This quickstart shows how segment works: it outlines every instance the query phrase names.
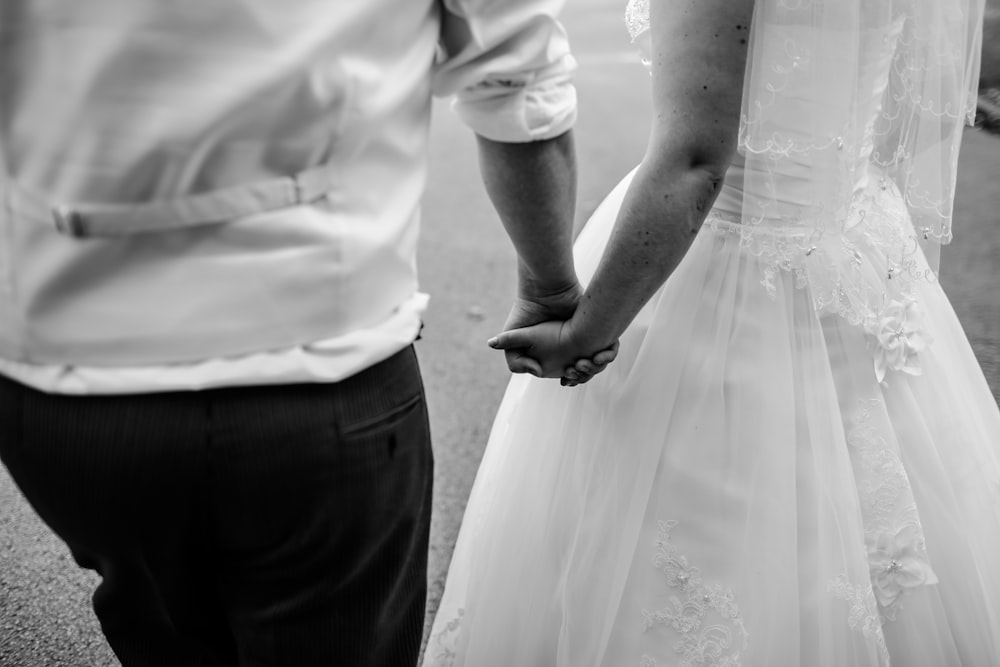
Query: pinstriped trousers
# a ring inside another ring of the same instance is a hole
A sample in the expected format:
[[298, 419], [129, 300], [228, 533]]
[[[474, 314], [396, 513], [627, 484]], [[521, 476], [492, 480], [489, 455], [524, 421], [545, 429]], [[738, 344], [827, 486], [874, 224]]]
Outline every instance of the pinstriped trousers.
[[124, 667], [403, 667], [415, 664], [423, 630], [433, 464], [424, 394], [413, 347], [339, 383], [229, 388], [192, 392], [82, 397], [46, 394], [0, 378], [0, 456], [25, 496], [44, 521], [66, 542], [78, 563], [102, 575], [92, 601], [106, 638]]

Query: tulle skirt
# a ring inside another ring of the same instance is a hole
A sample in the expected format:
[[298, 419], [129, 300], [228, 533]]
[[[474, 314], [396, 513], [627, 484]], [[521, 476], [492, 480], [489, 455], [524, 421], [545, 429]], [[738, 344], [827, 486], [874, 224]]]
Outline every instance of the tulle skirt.
[[[841, 316], [818, 314], [805, 287], [789, 272], [780, 272], [762, 287], [765, 260], [741, 248], [739, 231], [724, 225], [705, 225], [677, 270], [622, 336], [619, 358], [591, 383], [571, 389], [527, 376], [514, 376], [499, 410], [471, 495], [424, 660], [425, 667], [824, 666], [1000, 666], [1000, 414], [959, 322], [937, 283], [916, 286], [928, 346], [919, 352], [919, 368], [889, 370], [881, 383], [875, 375], [871, 335]], [[628, 183], [627, 177], [597, 210], [576, 244], [577, 264], [585, 282], [596, 267]]]

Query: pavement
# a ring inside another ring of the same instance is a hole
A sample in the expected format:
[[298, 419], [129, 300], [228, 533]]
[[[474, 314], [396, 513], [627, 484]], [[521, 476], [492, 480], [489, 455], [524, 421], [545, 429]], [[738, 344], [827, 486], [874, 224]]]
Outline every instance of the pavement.
[[[489, 206], [478, 177], [473, 138], [440, 101], [433, 126], [433, 150], [420, 253], [421, 288], [433, 295], [423, 337], [417, 347], [426, 380], [437, 464], [429, 573], [428, 624], [437, 608], [451, 551], [494, 413], [508, 378], [502, 356], [486, 347], [485, 340], [500, 330], [513, 293], [514, 253]], [[88, 602], [98, 577], [75, 567], [65, 548], [37, 519], [0, 467], [0, 667], [113, 667], [118, 664], [101, 636]], [[581, 62], [577, 80], [581, 112], [576, 131], [580, 173], [578, 223], [585, 220], [612, 186], [642, 158], [650, 116], [648, 76], [632, 52], [621, 20], [623, 0], [572, 0], [564, 18]], [[942, 252], [942, 280], [981, 363], [995, 396], [1000, 396], [1000, 214], [1000, 137], [969, 129], [963, 145], [955, 215], [955, 241]]]

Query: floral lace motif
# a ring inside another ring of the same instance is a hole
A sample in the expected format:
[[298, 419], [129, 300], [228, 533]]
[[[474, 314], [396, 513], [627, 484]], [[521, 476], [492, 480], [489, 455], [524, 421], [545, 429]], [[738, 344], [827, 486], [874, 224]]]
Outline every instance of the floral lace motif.
[[630, 37], [633, 42], [643, 33], [650, 29], [649, 4], [649, 0], [629, 0], [626, 8], [625, 17], [625, 23]]
[[[787, 176], [789, 166], [837, 165], [836, 169], [811, 173], [804, 167], [801, 174], [818, 180], [814, 198], [793, 216], [814, 229], [836, 234], [841, 229], [843, 200], [853, 186], [857, 166], [869, 162], [884, 171], [886, 179], [899, 187], [922, 240], [940, 244], [950, 241], [957, 149], [962, 124], [973, 117], [976, 95], [968, 63], [975, 55], [976, 44], [969, 37], [975, 10], [973, 0], [940, 3], [936, 0], [910, 0], [857, 10], [854, 3], [832, 3], [819, 0], [774, 0], [762, 4], [755, 16], [753, 51], [740, 125], [740, 148], [755, 165]], [[788, 109], [808, 110], [796, 104], [807, 99], [818, 109], [835, 106], [837, 110], [819, 118], [808, 112], [792, 118]], [[823, 39], [847, 22], [854, 26], [854, 41]], [[762, 205], [749, 204], [763, 214], [771, 197], [782, 195], [780, 191], [758, 191]], [[827, 97], [813, 95], [817, 76], [826, 82]], [[837, 105], [837, 100], [854, 97], [851, 107]]]
[[913, 375], [922, 375], [922, 369], [918, 362], [918, 354], [930, 344], [931, 338], [925, 330], [921, 313], [917, 301], [910, 296], [888, 302], [878, 318], [873, 318], [866, 323], [866, 328], [874, 353], [874, 364], [877, 381], [882, 382], [888, 370], [899, 371]]
[[874, 326], [884, 315], [888, 303], [894, 300], [904, 302], [913, 301], [913, 288], [918, 281], [936, 281], [936, 276], [918, 250], [918, 242], [900, 193], [874, 170], [871, 183], [851, 200], [845, 232], [830, 234], [794, 224], [763, 226], [752, 220], [745, 224], [732, 216], [713, 211], [705, 223], [715, 231], [738, 234], [742, 245], [749, 253], [761, 259], [761, 283], [772, 297], [776, 295], [776, 278], [780, 272], [792, 272], [796, 277], [796, 287], [810, 287], [814, 308], [818, 313], [839, 315], [856, 325]]
[[425, 665], [437, 667], [453, 667], [457, 656], [456, 645], [458, 635], [464, 616], [464, 609], [460, 608], [456, 611], [456, 616], [447, 623], [442, 630], [435, 634], [429, 639], [425, 652]]
[[[647, 632], [658, 626], [672, 629], [679, 637], [673, 648], [682, 657], [679, 667], [737, 667], [741, 665], [740, 654], [747, 646], [748, 634], [732, 591], [717, 584], [705, 584], [700, 569], [691, 564], [670, 541], [670, 531], [678, 525], [678, 521], [659, 521], [653, 565], [665, 575], [667, 585], [679, 593], [670, 597], [667, 606], [654, 611], [642, 610], [643, 631]], [[643, 655], [639, 667], [654, 667], [658, 664], [654, 657]], [[718, 618], [719, 622], [706, 624], [709, 614]]]
[[936, 277], [921, 253], [904, 203], [894, 185], [874, 172], [868, 187], [856, 195], [850, 207], [847, 231], [837, 236], [798, 227], [755, 227], [713, 210], [705, 224], [717, 233], [738, 235], [743, 250], [760, 259], [760, 283], [772, 297], [776, 296], [779, 276], [783, 273], [793, 274], [795, 288], [808, 288], [815, 311], [821, 316], [836, 315], [865, 330], [873, 356], [873, 369], [878, 381], [883, 381], [890, 370], [919, 375], [921, 371], [919, 353], [933, 341], [926, 330], [914, 288], [920, 282], [934, 282]]
[[875, 596], [870, 585], [866, 584], [852, 585], [846, 575], [840, 575], [828, 584], [828, 591], [838, 599], [848, 602], [850, 606], [848, 617], [848, 626], [853, 629], [859, 629], [865, 637], [875, 642], [878, 649], [881, 663], [884, 667], [890, 667], [890, 657], [882, 629], [882, 621], [877, 610]]
[[872, 590], [884, 619], [894, 620], [900, 607], [900, 600], [909, 589], [924, 585], [936, 584], [938, 580], [930, 565], [917, 508], [908, 477], [896, 446], [888, 440], [876, 425], [876, 413], [884, 412], [884, 405], [879, 398], [861, 402], [846, 435], [857, 482], [868, 556]]
[[[739, 149], [746, 164], [742, 215], [710, 215], [710, 225], [739, 233], [743, 247], [762, 260], [761, 283], [774, 296], [780, 272], [792, 272], [798, 287], [808, 286], [817, 312], [838, 314], [869, 331], [879, 382], [887, 371], [918, 372], [917, 354], [928, 341], [919, 335], [905, 340], [877, 328], [899, 304], [912, 304], [914, 283], [936, 281], [937, 246], [950, 240], [954, 180], [962, 124], [976, 106], [969, 65], [977, 46], [969, 38], [975, 0], [911, 0], [865, 8], [857, 15], [851, 14], [854, 4], [812, 0], [773, 0], [759, 4], [751, 30], [752, 48], [739, 131]], [[631, 39], [642, 50], [649, 40], [649, 0], [629, 0], [624, 17]], [[853, 39], [831, 39], [844, 25], [853, 25]], [[817, 89], [817, 77], [827, 85]]]

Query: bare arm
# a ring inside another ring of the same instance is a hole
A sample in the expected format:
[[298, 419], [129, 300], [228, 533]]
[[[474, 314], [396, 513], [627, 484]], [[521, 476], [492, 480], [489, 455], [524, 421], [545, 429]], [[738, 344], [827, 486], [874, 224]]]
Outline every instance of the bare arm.
[[572, 229], [575, 207], [577, 174], [573, 136], [570, 131], [552, 139], [522, 143], [498, 142], [478, 136], [480, 167], [486, 189], [518, 253], [519, 296], [547, 297], [579, 289], [572, 258]]
[[497, 347], [531, 345], [527, 352], [537, 358], [549, 354], [543, 365], [546, 376], [559, 376], [570, 359], [606, 347], [620, 335], [655, 291], [662, 285], [682, 259], [715, 200], [722, 178], [736, 150], [749, 28], [755, 0], [674, 0], [651, 2], [653, 100], [656, 111], [646, 154], [625, 198], [603, 258], [573, 317], [563, 325], [547, 325], [547, 336], [524, 338], [528, 332], [501, 335]]
[[[572, 228], [575, 206], [577, 177], [574, 142], [570, 131], [553, 139], [526, 143], [497, 142], [478, 136], [480, 167], [486, 189], [517, 251], [518, 259], [517, 294], [505, 325], [505, 330], [531, 326], [550, 320], [566, 320], [575, 312], [582, 293], [574, 268], [572, 253]], [[508, 365], [513, 371], [541, 374], [541, 366], [522, 349], [513, 348], [504, 351]], [[588, 361], [593, 365], [591, 375], [598, 372], [615, 357], [617, 345]]]

